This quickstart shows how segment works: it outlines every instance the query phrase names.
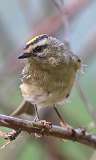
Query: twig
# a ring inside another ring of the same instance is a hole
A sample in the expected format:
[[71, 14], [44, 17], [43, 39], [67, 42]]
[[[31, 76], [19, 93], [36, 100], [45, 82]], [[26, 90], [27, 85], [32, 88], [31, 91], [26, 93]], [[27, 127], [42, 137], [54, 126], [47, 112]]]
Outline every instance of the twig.
[[[39, 35], [37, 34], [44, 33], [48, 33], [49, 35], [55, 33], [63, 23], [62, 18], [63, 15], [63, 18], [66, 13], [66, 17], [67, 15], [69, 21], [72, 21], [74, 17], [75, 18], [78, 14], [78, 13], [82, 12], [83, 9], [87, 7], [87, 6], [93, 2], [93, 0], [92, 1], [88, 0], [71, 0], [71, 4], [70, 2], [65, 6], [64, 7], [63, 9], [62, 7], [62, 14], [63, 14], [62, 16], [60, 12], [54, 16], [49, 17], [42, 21], [41, 26], [40, 24], [36, 26], [33, 27], [33, 35], [35, 34]], [[50, 31], [49, 29], [50, 27]]]
[[[64, 2], [63, 0], [60, 1], [56, 0], [52, 0], [52, 1], [56, 7], [59, 12], [60, 15], [61, 13], [60, 17], [62, 18], [62, 22], [64, 30], [64, 33], [63, 42], [65, 39], [68, 43], [69, 41], [69, 25], [68, 14], [66, 14], [64, 7], [65, 7]], [[65, 12], [65, 13], [64, 14], [64, 12]]]
[[17, 116], [21, 115], [25, 113], [32, 116], [33, 114], [34, 116], [35, 110], [34, 105], [27, 101], [25, 101], [23, 100], [19, 106], [18, 106], [16, 110], [11, 113], [10, 116]]
[[2, 126], [14, 129], [16, 130], [21, 129], [23, 131], [25, 131], [29, 133], [29, 134], [34, 133], [41, 134], [43, 135], [56, 137], [60, 139], [66, 139], [78, 142], [82, 144], [84, 144], [88, 146], [96, 149], [96, 135], [90, 134], [84, 129], [80, 128], [75, 129], [73, 128], [67, 128], [66, 126], [66, 128], [58, 126], [52, 124], [50, 128], [49, 126], [49, 122], [45, 122], [47, 123], [45, 124], [40, 121], [36, 122], [25, 120], [4, 115], [1, 115], [0, 113], [0, 126]]
[[80, 96], [83, 102], [84, 103], [89, 114], [92, 118], [94, 120], [95, 126], [96, 124], [96, 113], [94, 108], [91, 103], [90, 103], [88, 98], [85, 94], [83, 88], [81, 86], [79, 81], [77, 81], [76, 86], [78, 90]]

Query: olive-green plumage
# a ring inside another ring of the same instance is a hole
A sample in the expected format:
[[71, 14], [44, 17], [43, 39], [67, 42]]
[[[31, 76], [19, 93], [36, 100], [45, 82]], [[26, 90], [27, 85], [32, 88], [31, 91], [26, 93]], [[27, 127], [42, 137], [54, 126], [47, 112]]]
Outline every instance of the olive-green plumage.
[[22, 94], [25, 100], [37, 105], [38, 106], [42, 107], [51, 106], [58, 103], [62, 102], [70, 93], [72, 87], [75, 80], [76, 75], [77, 71], [80, 67], [81, 62], [78, 56], [74, 55], [71, 51], [67, 43], [65, 42], [63, 43], [58, 40], [55, 38], [45, 35], [40, 35], [29, 42], [24, 49], [23, 53], [24, 54], [19, 57], [20, 59], [25, 58], [26, 58], [25, 66], [22, 72], [22, 82], [20, 86]]

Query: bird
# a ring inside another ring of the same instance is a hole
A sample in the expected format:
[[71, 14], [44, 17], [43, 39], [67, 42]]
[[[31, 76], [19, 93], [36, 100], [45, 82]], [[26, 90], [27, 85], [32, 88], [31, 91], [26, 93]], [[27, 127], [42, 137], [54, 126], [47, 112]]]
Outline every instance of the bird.
[[18, 57], [18, 59], [22, 60], [26, 60], [24, 62], [25, 64], [21, 74], [21, 83], [20, 85], [21, 93], [25, 102], [28, 102], [36, 107], [38, 111], [40, 108], [49, 107], [53, 107], [57, 112], [56, 108], [57, 106], [66, 100], [69, 96], [75, 81], [77, 73], [81, 66], [81, 60], [78, 56], [73, 53], [67, 41], [62, 42], [58, 39], [54, 37], [50, 36], [46, 34], [42, 34], [34, 37], [28, 41], [26, 43], [24, 49], [23, 47], [22, 52]]

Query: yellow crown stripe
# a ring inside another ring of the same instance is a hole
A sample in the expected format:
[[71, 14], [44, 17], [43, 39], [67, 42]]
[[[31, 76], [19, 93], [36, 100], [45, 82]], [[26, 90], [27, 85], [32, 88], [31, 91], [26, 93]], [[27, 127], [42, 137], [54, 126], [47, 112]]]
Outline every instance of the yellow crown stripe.
[[39, 36], [36, 36], [34, 37], [27, 42], [26, 45], [28, 45], [35, 41]]
[[26, 43], [26, 45], [30, 45], [32, 43], [36, 43], [42, 39], [48, 38], [49, 37], [45, 34], [41, 34], [43, 35], [36, 36], [34, 37]]

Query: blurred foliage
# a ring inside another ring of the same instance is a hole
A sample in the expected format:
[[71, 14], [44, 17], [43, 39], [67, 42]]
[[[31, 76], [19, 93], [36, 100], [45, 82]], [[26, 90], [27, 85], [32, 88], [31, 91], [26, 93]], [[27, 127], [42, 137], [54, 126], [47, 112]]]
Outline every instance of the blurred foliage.
[[[8, 114], [12, 111], [19, 105], [22, 100], [21, 94], [19, 89], [20, 79], [20, 75], [21, 69], [23, 65], [17, 58], [19, 54], [21, 49], [24, 45], [25, 41], [33, 35], [40, 33], [46, 32], [64, 41], [65, 29], [62, 24], [57, 24], [61, 22], [56, 20], [59, 20], [54, 18], [54, 21], [50, 21], [51, 18], [58, 14], [58, 10], [52, 0], [36, 0], [38, 1], [30, 0], [9, 0], [4, 0], [0, 2], [0, 109], [1, 113]], [[96, 17], [96, 0], [89, 1], [91, 0], [64, 0], [64, 6], [68, 17], [68, 39], [73, 50], [75, 54], [79, 54], [82, 59], [83, 63], [88, 64], [88, 67], [83, 75], [79, 73], [78, 77], [85, 94], [92, 105], [95, 113], [96, 101], [96, 44], [96, 25], [95, 21]], [[14, 143], [6, 148], [5, 151], [0, 150], [0, 156], [2, 160], [11, 159], [14, 155], [14, 159], [19, 160], [33, 159], [37, 160], [46, 159], [54, 159], [54, 154], [52, 158], [51, 147], [51, 143], [49, 143], [49, 150], [47, 145], [38, 139], [34, 140], [30, 138], [30, 141], [28, 137], [24, 136], [21, 142], [19, 138], [15, 140], [19, 143]], [[68, 123], [75, 127], [79, 127], [90, 128], [90, 124], [94, 122], [84, 103], [77, 90], [74, 85], [72, 92], [70, 96], [70, 102], [64, 105], [66, 106], [60, 108], [64, 117]], [[93, 150], [83, 145], [68, 141], [64, 142], [54, 140], [52, 142], [56, 141], [54, 145], [57, 145], [57, 149], [63, 154], [63, 156], [70, 160], [86, 160], [90, 159], [93, 153]], [[0, 140], [0, 145], [5, 141]], [[25, 137], [26, 142], [22, 142]], [[84, 47], [86, 50], [83, 51]], [[48, 23], [48, 26], [45, 24]]]

